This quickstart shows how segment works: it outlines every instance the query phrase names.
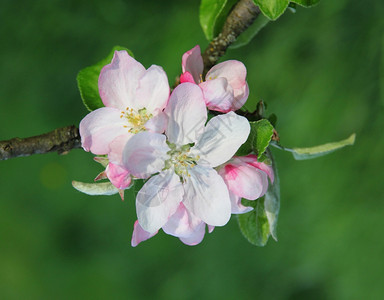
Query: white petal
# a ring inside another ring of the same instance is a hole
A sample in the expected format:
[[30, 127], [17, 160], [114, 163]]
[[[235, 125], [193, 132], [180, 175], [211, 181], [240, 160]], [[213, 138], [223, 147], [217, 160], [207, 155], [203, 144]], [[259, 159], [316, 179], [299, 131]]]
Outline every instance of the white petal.
[[207, 112], [201, 89], [197, 85], [190, 83], [182, 83], [177, 86], [172, 93], [168, 104], [165, 111], [168, 116], [168, 124], [166, 132], [169, 141], [178, 145], [183, 145], [196, 142], [197, 138], [202, 134], [207, 117]]
[[232, 112], [227, 113], [227, 114], [214, 117], [208, 122], [203, 134], [199, 139], [195, 146], [191, 149], [191, 153], [198, 155], [209, 163], [213, 168], [229, 160], [246, 140], [250, 132], [250, 126], [247, 119]]
[[246, 213], [253, 210], [253, 208], [244, 206], [241, 204], [241, 200], [242, 198], [230, 192], [231, 206], [231, 213], [234, 214], [241, 214]]
[[200, 83], [199, 85], [203, 91], [204, 98], [207, 106], [210, 110], [214, 110], [226, 113], [232, 110], [235, 101], [234, 94], [232, 87], [228, 83], [226, 78], [218, 78]]
[[111, 63], [107, 65], [101, 70], [98, 82], [100, 95], [103, 102], [106, 106], [114, 107], [121, 110], [127, 107], [131, 108], [135, 101], [136, 90], [139, 84], [139, 80], [143, 75], [145, 71], [145, 68], [125, 51], [115, 51], [115, 53]]
[[178, 208], [176, 212], [171, 216], [167, 222], [162, 228], [165, 233], [178, 237], [188, 237], [194, 234], [195, 231], [203, 224], [205, 228], [205, 224], [199, 219], [189, 212], [185, 207], [183, 203], [180, 203]]
[[139, 223], [144, 230], [150, 233], [154, 233], [166, 223], [171, 215], [174, 214], [182, 199], [184, 191], [179, 177], [171, 170], [167, 170], [149, 179], [138, 193], [136, 199], [136, 209]]
[[162, 68], [153, 64], [144, 74], [139, 81], [139, 85], [136, 92], [135, 105], [133, 108], [137, 109], [146, 108], [149, 113], [156, 114], [163, 110], [168, 102], [170, 91], [168, 80], [166, 74]]
[[192, 246], [199, 244], [203, 239], [205, 234], [205, 223], [202, 222], [195, 230], [190, 236], [186, 237], [180, 237], [180, 239], [184, 244]]
[[222, 226], [226, 224], [230, 218], [231, 212], [231, 205], [228, 190], [223, 180], [214, 169], [200, 166], [201, 165], [197, 165], [189, 171], [190, 177], [185, 178], [186, 182], [184, 183], [185, 195], [183, 203], [187, 209], [204, 222], [210, 225], [217, 226]]
[[167, 126], [167, 116], [164, 112], [160, 112], [160, 113], [153, 117], [145, 123], [145, 128], [150, 131], [153, 132], [162, 133], [166, 130]]
[[126, 135], [131, 135], [128, 131], [129, 128], [125, 128], [128, 124], [126, 120], [120, 117], [122, 111], [109, 107], [104, 107], [93, 111], [83, 118], [80, 124], [79, 129], [82, 142], [82, 146], [86, 151], [90, 151], [95, 154], [102, 155], [109, 153], [109, 145], [117, 136]]
[[166, 143], [166, 139], [165, 135], [151, 132], [141, 132], [136, 134], [127, 142], [123, 151], [123, 165], [130, 173], [139, 178], [147, 178], [152, 174], [159, 172], [164, 168], [164, 163], [168, 156], [166, 153], [170, 150]]

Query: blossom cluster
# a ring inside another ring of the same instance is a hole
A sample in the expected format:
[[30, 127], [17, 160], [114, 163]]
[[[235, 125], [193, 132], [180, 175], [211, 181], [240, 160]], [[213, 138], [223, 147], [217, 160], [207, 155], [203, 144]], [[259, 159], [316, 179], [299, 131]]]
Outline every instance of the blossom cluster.
[[[116, 51], [111, 63], [105, 66], [101, 71], [98, 82], [100, 96], [105, 106], [89, 113], [80, 123], [80, 132], [83, 148], [97, 155], [104, 155], [108, 158], [106, 168], [96, 179], [107, 179], [120, 191], [130, 188], [136, 180], [144, 179], [145, 183], [136, 195], [136, 210], [138, 219], [135, 223], [132, 238], [132, 246], [136, 246], [141, 242], [153, 236], [161, 229], [166, 233], [177, 237], [186, 245], [195, 245], [201, 242], [207, 229], [211, 233], [215, 226], [223, 226], [228, 222], [232, 214], [243, 214], [253, 209], [240, 204], [242, 198], [253, 200], [261, 197], [266, 193], [269, 181], [273, 183], [274, 177], [271, 166], [258, 161], [256, 155], [234, 156], [238, 149], [247, 139], [250, 132], [250, 126], [248, 120], [234, 112], [243, 106], [248, 97], [249, 91], [246, 79], [246, 68], [241, 62], [233, 60], [223, 62], [216, 65], [202, 79], [203, 63], [199, 45], [184, 54], [182, 58], [182, 72], [179, 85], [171, 92], [166, 74], [161, 67], [154, 65], [146, 69], [125, 51]], [[217, 115], [208, 120], [208, 110], [218, 111]]]

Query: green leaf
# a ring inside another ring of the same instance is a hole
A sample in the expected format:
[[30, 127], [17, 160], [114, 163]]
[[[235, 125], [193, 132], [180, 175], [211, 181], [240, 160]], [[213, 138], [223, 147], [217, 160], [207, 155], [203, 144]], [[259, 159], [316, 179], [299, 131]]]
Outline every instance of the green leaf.
[[72, 186], [77, 190], [86, 194], [91, 195], [110, 195], [117, 194], [119, 191], [116, 187], [109, 182], [93, 183], [85, 183], [77, 181], [72, 181]]
[[291, 0], [291, 2], [295, 3], [304, 7], [310, 7], [315, 5], [319, 3], [321, 1], [319, 0]]
[[267, 151], [268, 156], [271, 160], [274, 173], [274, 180], [273, 184], [270, 184], [267, 192], [265, 195], [265, 200], [264, 204], [267, 218], [269, 223], [269, 227], [271, 236], [277, 241], [277, 225], [278, 217], [280, 206], [280, 183], [275, 160], [274, 160], [271, 152]]
[[238, 215], [238, 220], [240, 229], [245, 238], [251, 243], [257, 246], [265, 246], [267, 242], [270, 235], [270, 232], [268, 220], [264, 207], [264, 203], [265, 199], [263, 197], [253, 201], [242, 199], [243, 205], [255, 207], [253, 208], [255, 209], [247, 213]]
[[105, 58], [94, 65], [85, 68], [80, 71], [77, 76], [77, 80], [78, 86], [82, 100], [87, 109], [91, 111], [100, 108], [104, 106], [99, 94], [98, 84], [98, 80], [101, 69], [106, 65], [110, 63], [113, 57], [115, 51], [124, 50], [128, 51], [129, 55], [133, 57], [133, 55], [131, 51], [124, 47], [119, 46], [115, 46], [106, 58]]
[[266, 17], [262, 15], [260, 15], [254, 22], [254, 23], [245, 30], [236, 40], [233, 44], [231, 44], [229, 48], [233, 49], [241, 47], [247, 45], [257, 34], [270, 20]]
[[200, 6], [199, 17], [201, 26], [206, 37], [209, 41], [219, 34], [226, 19], [231, 9], [238, 0], [202, 0]]
[[289, 0], [253, 0], [256, 5], [258, 5], [262, 13], [268, 18], [272, 20], [275, 20], [282, 15], [288, 6], [289, 4]]
[[342, 148], [346, 146], [353, 145], [355, 141], [356, 134], [355, 133], [348, 137], [347, 139], [336, 142], [329, 143], [313, 147], [303, 148], [292, 148], [294, 149], [285, 148], [283, 149], [292, 152], [293, 155], [296, 160], [303, 160], [310, 159], [326, 155], [337, 150]]
[[247, 140], [239, 149], [236, 154], [238, 156], [242, 156], [247, 155], [253, 151], [257, 156], [261, 156], [264, 153], [270, 142], [273, 134], [273, 127], [270, 122], [266, 119], [260, 119], [262, 120], [250, 122], [251, 130]]

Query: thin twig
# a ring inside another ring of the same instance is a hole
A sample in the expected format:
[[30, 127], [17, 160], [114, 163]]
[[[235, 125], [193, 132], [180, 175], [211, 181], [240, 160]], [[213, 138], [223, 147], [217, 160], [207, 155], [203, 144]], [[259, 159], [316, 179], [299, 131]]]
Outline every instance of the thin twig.
[[0, 160], [5, 160], [12, 158], [52, 152], [57, 152], [60, 154], [64, 154], [72, 149], [81, 147], [81, 141], [79, 131], [75, 125], [65, 127], [56, 129], [48, 133], [36, 136], [20, 139], [22, 138], [15, 138], [8, 140], [0, 141]]
[[232, 43], [236, 41], [237, 37], [249, 27], [253, 23], [260, 13], [259, 8], [254, 4], [253, 0], [240, 0], [234, 7], [224, 23], [222, 30], [219, 35], [212, 40], [202, 55], [204, 64], [204, 76], [210, 68], [216, 64], [220, 57], [224, 55], [227, 49]]

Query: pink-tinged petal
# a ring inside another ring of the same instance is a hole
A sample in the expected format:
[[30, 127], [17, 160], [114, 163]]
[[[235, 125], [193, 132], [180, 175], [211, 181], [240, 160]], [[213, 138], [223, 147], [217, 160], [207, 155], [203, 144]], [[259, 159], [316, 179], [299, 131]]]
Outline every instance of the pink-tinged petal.
[[130, 173], [125, 169], [119, 166], [112, 163], [109, 163], [105, 171], [106, 174], [111, 183], [117, 188], [121, 190], [127, 189], [131, 186], [132, 180]]
[[218, 226], [223, 226], [229, 221], [231, 213], [231, 207], [228, 190], [223, 180], [214, 169], [196, 165], [194, 168], [189, 170], [190, 177], [186, 178], [184, 183], [185, 195], [183, 203], [188, 210], [198, 218], [209, 225]]
[[254, 200], [264, 195], [268, 188], [268, 179], [267, 174], [263, 171], [257, 168], [247, 164], [241, 164], [237, 165], [233, 164], [228, 164], [219, 170], [219, 173], [223, 178], [228, 187], [229, 191], [240, 197], [245, 198], [250, 200]]
[[216, 226], [208, 225], [207, 224], [208, 229], [208, 233], [212, 233], [215, 227]]
[[128, 129], [123, 127], [128, 125], [127, 121], [121, 117], [121, 111], [110, 107], [104, 107], [93, 111], [83, 118], [80, 124], [79, 129], [84, 150], [89, 151], [98, 155], [103, 155], [109, 153], [109, 144], [118, 136], [129, 134]]
[[197, 138], [201, 135], [204, 129], [204, 125], [207, 119], [207, 112], [201, 89], [197, 85], [189, 83], [182, 83], [176, 87], [172, 93], [168, 104], [165, 110], [168, 117], [168, 124], [166, 132], [169, 142], [179, 145], [183, 145], [196, 142]]
[[201, 51], [199, 45], [196, 46], [182, 55], [182, 69], [183, 73], [188, 72], [192, 75], [196, 84], [200, 83], [200, 79], [204, 68], [203, 60], [201, 55]]
[[100, 95], [105, 106], [114, 107], [120, 110], [130, 107], [131, 109], [135, 102], [136, 89], [137, 89], [140, 79], [145, 72], [145, 68], [125, 51], [115, 51], [111, 64], [104, 66], [100, 73], [98, 82]]
[[127, 133], [127, 134], [120, 136], [119, 136], [112, 141], [109, 145], [109, 151], [108, 156], [109, 162], [122, 166], [123, 164], [123, 159], [122, 161], [123, 155], [123, 151], [128, 140], [134, 136], [134, 134], [132, 133]]
[[246, 213], [253, 210], [253, 208], [244, 206], [241, 204], [241, 200], [242, 198], [236, 195], [231, 192], [229, 192], [231, 201], [231, 213], [234, 214], [241, 214]]
[[167, 126], [168, 117], [167, 116], [164, 112], [160, 112], [145, 123], [145, 128], [150, 131], [153, 132], [162, 133], [166, 130]]
[[146, 240], [147, 240], [157, 234], [157, 231], [153, 233], [150, 233], [144, 230], [140, 225], [138, 221], [135, 221], [134, 226], [131, 243], [132, 247], [135, 247], [140, 243]]
[[206, 81], [208, 82], [217, 78], [225, 78], [227, 81], [229, 86], [231, 86], [233, 91], [233, 99], [230, 111], [231, 110], [238, 110], [243, 106], [247, 99], [249, 94], [249, 90], [248, 85], [246, 81], [246, 69], [243, 63], [235, 60], [230, 60], [218, 64], [209, 70], [206, 76]]
[[136, 209], [139, 222], [143, 229], [151, 233], [155, 232], [160, 228], [168, 221], [169, 217], [175, 213], [183, 197], [184, 192], [182, 184], [179, 177], [171, 170], [168, 170], [150, 178], [144, 185], [138, 193], [136, 199]]
[[195, 81], [191, 73], [187, 72], [186, 72], [180, 75], [180, 83], [183, 83], [188, 82], [196, 84], [195, 83]]
[[246, 83], [246, 76], [247, 72], [244, 64], [239, 61], [235, 60], [230, 60], [223, 62], [216, 65], [211, 68], [206, 75], [206, 81], [215, 79], [216, 78], [223, 77], [228, 80], [228, 84], [232, 86], [233, 89], [241, 89]]
[[239, 148], [246, 140], [250, 132], [250, 126], [247, 119], [232, 112], [227, 113], [227, 114], [214, 117], [208, 122], [204, 132], [200, 137], [195, 146], [191, 149], [191, 153], [198, 155], [209, 163], [213, 168], [228, 161], [236, 152]]
[[235, 100], [232, 87], [230, 86], [225, 78], [218, 78], [212, 80], [206, 81], [199, 84], [199, 85], [203, 91], [204, 99], [207, 106], [210, 110], [220, 111], [225, 113], [231, 111]]
[[258, 162], [257, 160], [257, 156], [252, 154], [249, 155], [240, 157], [236, 157], [236, 160], [249, 164], [265, 172], [266, 172], [272, 183], [274, 182], [274, 174], [272, 166], [266, 164], [262, 162]]
[[181, 237], [179, 238], [183, 243], [187, 245], [192, 246], [199, 244], [203, 239], [205, 234], [205, 223], [202, 222], [195, 230], [192, 234], [187, 237]]
[[164, 168], [165, 161], [168, 157], [167, 152], [170, 150], [166, 143], [166, 139], [165, 135], [151, 132], [140, 132], [129, 139], [123, 151], [123, 165], [133, 176], [140, 178], [147, 178], [151, 175], [160, 171]]
[[165, 233], [178, 237], [190, 237], [203, 223], [203, 227], [206, 225], [203, 222], [188, 211], [185, 207], [183, 203], [180, 203], [178, 208], [176, 212], [169, 218], [167, 222], [162, 228]]
[[142, 108], [146, 108], [148, 112], [155, 115], [164, 109], [169, 99], [170, 89], [166, 73], [164, 71], [160, 66], [152, 65], [143, 75], [140, 79], [136, 93], [135, 103], [132, 107], [137, 110]]
[[234, 89], [234, 99], [232, 107], [232, 110], [235, 111], [239, 109], [244, 105], [248, 98], [249, 94], [249, 88], [247, 82], [243, 87], [238, 89]]

